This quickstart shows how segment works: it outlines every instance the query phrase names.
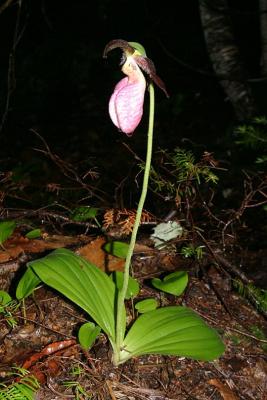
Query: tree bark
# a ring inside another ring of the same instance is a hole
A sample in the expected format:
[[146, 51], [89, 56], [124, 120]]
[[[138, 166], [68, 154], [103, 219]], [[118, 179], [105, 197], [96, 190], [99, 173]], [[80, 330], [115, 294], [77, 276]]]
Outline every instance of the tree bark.
[[254, 99], [249, 86], [246, 80], [246, 74], [244, 65], [242, 63], [239, 50], [236, 44], [229, 15], [229, 10], [227, 0], [199, 0], [200, 15], [207, 49], [214, 70], [220, 81], [220, 83], [233, 107], [236, 116], [238, 120], [243, 121], [255, 116], [256, 112], [256, 107]]
[[261, 71], [263, 76], [267, 76], [267, 0], [259, 0], [260, 23], [261, 37]]

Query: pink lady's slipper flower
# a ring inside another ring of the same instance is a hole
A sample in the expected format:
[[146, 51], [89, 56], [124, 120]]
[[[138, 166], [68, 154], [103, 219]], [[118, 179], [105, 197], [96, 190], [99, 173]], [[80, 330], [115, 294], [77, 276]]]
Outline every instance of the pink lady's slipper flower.
[[128, 136], [131, 136], [141, 120], [143, 113], [143, 107], [146, 85], [146, 80], [142, 71], [143, 69], [149, 76], [165, 93], [168, 97], [164, 84], [156, 74], [155, 66], [151, 60], [144, 56], [128, 42], [123, 40], [114, 40], [109, 42], [104, 51], [104, 57], [106, 57], [107, 53], [111, 50], [119, 47], [124, 51], [122, 71], [127, 77], [123, 78], [116, 86], [109, 102], [109, 113], [112, 121], [117, 128]]

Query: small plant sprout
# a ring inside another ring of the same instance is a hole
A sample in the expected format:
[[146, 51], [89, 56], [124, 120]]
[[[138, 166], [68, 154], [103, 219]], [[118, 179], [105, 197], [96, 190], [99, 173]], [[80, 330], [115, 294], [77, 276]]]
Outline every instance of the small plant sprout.
[[198, 246], [194, 246], [193, 244], [189, 244], [188, 246], [183, 246], [181, 250], [181, 253], [183, 257], [188, 258], [194, 258], [198, 260], [201, 260], [203, 257], [203, 253], [204, 253], [203, 249], [206, 247], [202, 245]]
[[[151, 60], [147, 58], [144, 48], [138, 43], [121, 40], [112, 40], [106, 47], [104, 51], [104, 58], [112, 49], [119, 48], [123, 50], [122, 70], [127, 76], [117, 85], [113, 94], [110, 99], [109, 110], [112, 121], [120, 130], [130, 136], [141, 120], [146, 83], [148, 79], [149, 103], [149, 115], [147, 141], [147, 150], [142, 189], [129, 245], [123, 247], [117, 242], [114, 247], [107, 250], [125, 258], [124, 273], [117, 273], [109, 276], [94, 265], [67, 249], [58, 249], [41, 259], [32, 261], [27, 264], [28, 268], [18, 284], [16, 295], [19, 300], [28, 296], [41, 281], [55, 289], [64, 295], [87, 312], [96, 325], [86, 324], [79, 333], [83, 347], [91, 346], [101, 329], [108, 337], [113, 351], [112, 359], [115, 367], [134, 357], [146, 354], [156, 354], [184, 356], [200, 360], [212, 360], [220, 356], [224, 350], [224, 346], [217, 332], [211, 328], [192, 310], [186, 307], [180, 306], [157, 307], [157, 303], [151, 299], [136, 306], [140, 314], [130, 327], [127, 326], [127, 311], [125, 305], [125, 299], [132, 298], [138, 294], [139, 287], [129, 274], [131, 261], [148, 187], [152, 153], [154, 118], [154, 82], [167, 94], [164, 84], [156, 74], [155, 66]], [[187, 274], [181, 271], [163, 279], [154, 281], [154, 286], [168, 293], [178, 295], [182, 293], [187, 283]], [[146, 73], [144, 77], [142, 70]], [[90, 336], [87, 340], [86, 335]]]
[[0, 222], [0, 247], [4, 248], [3, 244], [13, 233], [16, 227], [16, 225], [15, 221], [2, 221], [4, 222]]
[[17, 325], [17, 322], [13, 315], [19, 306], [18, 302], [12, 299], [11, 297], [6, 291], [0, 290], [0, 314], [5, 320], [10, 327], [13, 328]]

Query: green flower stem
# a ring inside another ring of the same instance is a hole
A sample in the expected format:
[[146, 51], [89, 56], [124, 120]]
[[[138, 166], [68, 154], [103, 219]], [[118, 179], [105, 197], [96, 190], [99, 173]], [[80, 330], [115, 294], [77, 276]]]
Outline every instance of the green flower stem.
[[117, 304], [116, 338], [116, 348], [114, 354], [113, 360], [115, 365], [119, 365], [119, 356], [124, 337], [124, 331], [123, 327], [124, 323], [124, 305], [125, 297], [128, 285], [131, 260], [133, 254], [134, 248], [136, 241], [137, 234], [141, 219], [143, 208], [146, 198], [151, 165], [153, 142], [154, 113], [155, 106], [154, 89], [153, 83], [149, 83], [149, 98], [150, 102], [149, 107], [149, 121], [147, 139], [147, 148], [145, 168], [144, 173], [142, 190], [139, 201], [132, 233], [128, 251], [125, 263], [124, 277], [122, 289], [119, 294]]

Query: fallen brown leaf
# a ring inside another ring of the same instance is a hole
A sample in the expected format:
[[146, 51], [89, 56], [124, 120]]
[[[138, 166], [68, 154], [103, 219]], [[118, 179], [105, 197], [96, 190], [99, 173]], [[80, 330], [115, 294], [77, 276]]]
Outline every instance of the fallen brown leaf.
[[46, 236], [45, 238], [35, 239], [29, 239], [17, 233], [10, 238], [5, 243], [4, 249], [0, 251], [0, 263], [4, 263], [13, 260], [17, 258], [22, 254], [41, 253], [47, 250], [51, 250], [63, 247], [68, 247], [79, 243], [82, 241], [88, 241], [91, 239], [88, 237], [74, 237], [70, 236], [58, 235]]
[[95, 265], [102, 270], [107, 272], [118, 271], [123, 271], [124, 269], [125, 260], [108, 254], [103, 250], [103, 246], [106, 242], [105, 237], [101, 236], [92, 241], [88, 244], [78, 249], [76, 252], [78, 254], [85, 258], [88, 261]]
[[208, 381], [208, 383], [216, 387], [219, 391], [224, 400], [238, 400], [238, 397], [233, 393], [231, 389], [219, 380], [217, 379], [212, 379]]

